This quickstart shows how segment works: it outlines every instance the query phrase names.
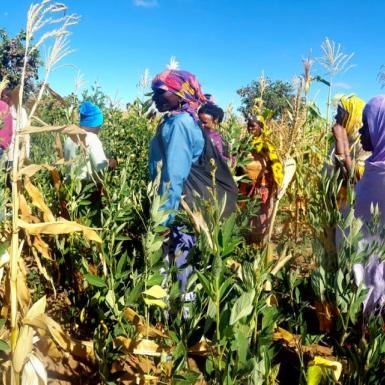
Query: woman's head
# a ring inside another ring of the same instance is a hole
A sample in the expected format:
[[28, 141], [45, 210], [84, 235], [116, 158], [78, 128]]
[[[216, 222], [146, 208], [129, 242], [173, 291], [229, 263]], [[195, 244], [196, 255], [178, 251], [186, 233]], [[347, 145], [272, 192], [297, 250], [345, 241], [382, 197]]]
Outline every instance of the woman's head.
[[91, 102], [87, 101], [81, 104], [79, 108], [80, 118], [80, 127], [81, 127], [90, 132], [98, 133], [101, 125], [103, 124], [104, 118], [103, 114], [99, 107]]
[[154, 92], [153, 99], [158, 110], [162, 112], [170, 111], [176, 113], [183, 112], [187, 112], [197, 120], [197, 111], [200, 105], [205, 102], [205, 98], [203, 94], [199, 83], [194, 75], [186, 71], [174, 70], [166, 70], [155, 77], [152, 82], [152, 88]]
[[216, 125], [222, 122], [224, 117], [224, 110], [219, 107], [213, 104], [208, 103], [204, 105], [199, 109], [198, 113], [199, 119], [203, 128], [205, 129], [209, 129], [210, 130], [215, 129]]
[[362, 127], [359, 131], [361, 136], [361, 142], [364, 150], [373, 152], [372, 156], [368, 160], [372, 162], [385, 161], [385, 95], [381, 95], [375, 97], [368, 102], [364, 109], [362, 119], [363, 123]]
[[363, 100], [354, 95], [349, 96], [342, 96], [339, 103], [337, 107], [337, 113], [335, 117], [336, 123], [339, 124], [345, 128], [348, 135], [356, 135], [358, 130], [362, 125], [362, 115], [365, 104]]
[[263, 117], [261, 116], [250, 116], [247, 122], [247, 129], [249, 133], [256, 137], [261, 135], [262, 131], [265, 127], [265, 123]]

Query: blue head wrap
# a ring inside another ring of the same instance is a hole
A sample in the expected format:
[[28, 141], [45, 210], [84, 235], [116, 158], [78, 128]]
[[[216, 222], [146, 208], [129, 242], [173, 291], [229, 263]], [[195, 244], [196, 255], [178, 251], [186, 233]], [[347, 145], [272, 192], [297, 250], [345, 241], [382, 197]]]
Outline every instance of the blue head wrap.
[[92, 103], [88, 101], [86, 101], [80, 105], [79, 111], [80, 113], [80, 126], [88, 127], [93, 128], [97, 128], [102, 125], [104, 120], [102, 111], [101, 111], [99, 107]]

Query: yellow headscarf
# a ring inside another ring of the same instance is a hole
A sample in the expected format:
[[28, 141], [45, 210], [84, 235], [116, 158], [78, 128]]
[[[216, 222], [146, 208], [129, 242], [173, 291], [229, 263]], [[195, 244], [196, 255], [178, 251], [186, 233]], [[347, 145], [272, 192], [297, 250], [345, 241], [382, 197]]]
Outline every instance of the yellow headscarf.
[[258, 115], [256, 118], [256, 120], [263, 124], [262, 125], [261, 135], [257, 137], [253, 140], [253, 144], [256, 152], [269, 159], [271, 163], [271, 167], [273, 175], [273, 178], [279, 188], [282, 184], [283, 178], [283, 169], [282, 164], [277, 154], [276, 150], [269, 137], [271, 133], [267, 126], [264, 118], [262, 115]]
[[351, 136], [356, 136], [359, 128], [361, 128], [362, 124], [362, 115], [365, 104], [363, 100], [354, 95], [350, 96], [342, 96], [340, 100], [340, 104], [343, 109], [347, 112], [347, 116], [342, 123], [343, 127], [345, 127], [347, 134]]

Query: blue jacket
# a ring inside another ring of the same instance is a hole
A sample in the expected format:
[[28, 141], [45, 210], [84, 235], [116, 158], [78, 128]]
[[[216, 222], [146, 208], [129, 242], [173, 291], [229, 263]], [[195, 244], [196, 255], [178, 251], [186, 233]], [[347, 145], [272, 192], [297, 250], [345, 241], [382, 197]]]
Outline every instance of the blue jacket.
[[[163, 208], [177, 210], [179, 206], [180, 199], [185, 181], [189, 175], [192, 164], [198, 160], [204, 148], [204, 140], [201, 128], [187, 112], [181, 114], [167, 116], [158, 128], [163, 142], [163, 151], [160, 145], [158, 138], [154, 137], [150, 142], [149, 163], [151, 179], [155, 179], [157, 170], [157, 163], [162, 159], [161, 182], [159, 193], [162, 195], [166, 190], [169, 183], [168, 198]], [[166, 226], [174, 219], [171, 215], [165, 224]]]

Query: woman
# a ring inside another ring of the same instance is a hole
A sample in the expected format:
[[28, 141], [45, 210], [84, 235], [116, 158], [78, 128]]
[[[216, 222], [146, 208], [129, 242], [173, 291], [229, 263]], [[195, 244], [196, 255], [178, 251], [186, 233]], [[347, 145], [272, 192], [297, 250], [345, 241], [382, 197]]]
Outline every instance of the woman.
[[[362, 121], [363, 125], [359, 131], [362, 138], [360, 138], [363, 150], [371, 152], [371, 156], [366, 160], [363, 174], [361, 180], [355, 185], [356, 199], [354, 207], [355, 211], [355, 216], [363, 221], [362, 231], [365, 238], [360, 243], [362, 248], [367, 244], [378, 243], [376, 249], [383, 248], [384, 242], [382, 230], [385, 225], [385, 106], [385, 96], [381, 95], [370, 100], [364, 108]], [[364, 285], [368, 290], [367, 295], [363, 303], [363, 311], [365, 315], [383, 308], [385, 301], [385, 264], [381, 260], [376, 252], [372, 254], [368, 255], [367, 263], [363, 264], [356, 264], [352, 267], [357, 286]], [[368, 231], [368, 225], [372, 220], [372, 215], [371, 208], [376, 206], [379, 210], [380, 229], [374, 229], [374, 233]]]
[[[14, 153], [14, 149], [15, 133], [17, 125], [17, 119], [18, 115], [17, 110], [19, 93], [19, 87], [13, 89], [8, 87], [2, 91], [1, 99], [9, 105], [12, 118], [13, 121], [12, 126], [13, 128], [11, 141], [9, 145], [8, 151], [8, 155], [7, 168], [11, 169], [12, 167]], [[24, 107], [21, 107], [19, 127], [21, 130], [28, 127], [29, 123], [28, 116], [27, 112]], [[29, 134], [22, 136], [20, 142], [20, 147], [24, 142], [25, 146], [25, 155], [28, 160], [30, 156], [30, 138]], [[18, 149], [20, 152], [20, 148]]]
[[201, 125], [221, 156], [226, 160], [230, 159], [229, 158], [229, 154], [228, 145], [224, 140], [221, 134], [217, 130], [218, 125], [223, 121], [224, 116], [224, 112], [221, 108], [214, 104], [210, 103], [206, 103], [199, 109], [198, 114]]
[[359, 136], [358, 131], [362, 124], [362, 112], [365, 104], [363, 100], [353, 95], [351, 96], [342, 96], [337, 108], [337, 113], [335, 118], [336, 122], [332, 129], [335, 140], [334, 155], [336, 166], [340, 168], [342, 177], [346, 179], [352, 174], [356, 180], [359, 180], [362, 174], [365, 160], [368, 156], [362, 148], [359, 142]]
[[379, 207], [381, 224], [385, 225], [385, 129], [385, 96], [381, 95], [370, 100], [364, 108], [363, 117], [363, 125], [360, 131], [362, 148], [366, 151], [370, 151], [373, 154], [365, 161], [365, 168], [361, 180], [357, 183], [356, 187], [355, 216], [361, 218], [366, 223], [370, 222], [372, 218], [371, 211], [371, 205]]
[[[236, 205], [237, 189], [228, 166], [214, 149], [213, 145], [198, 123], [198, 108], [205, 103], [205, 98], [201, 90], [200, 85], [194, 75], [186, 71], [174, 70], [167, 70], [156, 76], [152, 82], [153, 100], [159, 112], [167, 112], [157, 129], [157, 133], [150, 143], [149, 165], [152, 179], [156, 178], [158, 162], [162, 161], [160, 188], [158, 193], [163, 194], [167, 192], [167, 199], [162, 208], [167, 209], [178, 210], [182, 192], [190, 207], [194, 205], [197, 193], [201, 199], [210, 199], [209, 189], [212, 185], [212, 167], [210, 162], [213, 158], [216, 164], [215, 182], [216, 192], [219, 199], [226, 197], [226, 204], [224, 215], [228, 215], [234, 211]], [[164, 225], [170, 227], [170, 236], [173, 244], [174, 256], [179, 255], [176, 261], [177, 267], [185, 265], [189, 249], [195, 244], [194, 235], [183, 234], [180, 227], [174, 225], [174, 215], [170, 215]], [[187, 280], [192, 268], [184, 268], [178, 275], [181, 291], [185, 293], [187, 286]]]
[[0, 100], [0, 160], [2, 155], [8, 148], [12, 140], [13, 132], [13, 121], [11, 113], [10, 108], [6, 102]]
[[252, 230], [250, 234], [250, 242], [255, 243], [263, 242], [268, 230], [272, 213], [275, 195], [282, 183], [283, 177], [283, 172], [282, 165], [269, 138], [269, 131], [265, 123], [263, 116], [258, 116], [249, 118], [247, 125], [248, 132], [253, 136], [253, 151], [249, 156], [251, 161], [246, 166], [246, 174], [251, 181], [247, 183], [243, 182], [240, 186], [240, 190], [241, 194], [251, 199], [259, 198], [260, 202], [259, 215], [252, 219]]

